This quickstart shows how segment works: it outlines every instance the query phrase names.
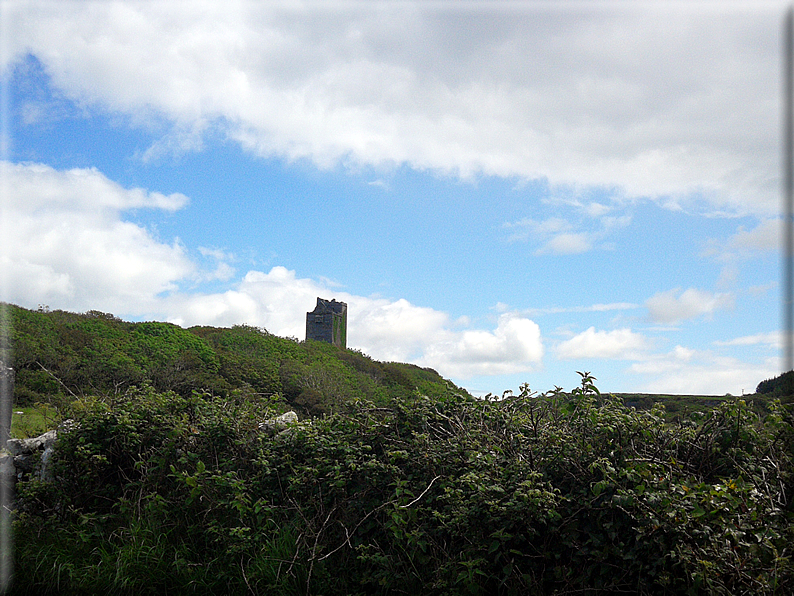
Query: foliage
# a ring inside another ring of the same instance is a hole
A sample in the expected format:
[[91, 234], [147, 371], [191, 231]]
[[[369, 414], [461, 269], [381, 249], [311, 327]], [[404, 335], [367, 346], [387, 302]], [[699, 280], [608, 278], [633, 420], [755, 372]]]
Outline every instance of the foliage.
[[[273, 436], [257, 425], [285, 407], [277, 397], [267, 399], [249, 389], [232, 391], [227, 395], [162, 393], [149, 386], [110, 396], [74, 400], [69, 411], [75, 422], [61, 433], [54, 459], [56, 482], [45, 483], [32, 479], [18, 484], [15, 593], [468, 594], [786, 594], [794, 592], [792, 489], [792, 424], [776, 401], [763, 419], [742, 400], [726, 401], [695, 422], [665, 424], [662, 407], [640, 412], [598, 392], [592, 376], [582, 372], [582, 385], [567, 395], [558, 390], [538, 396], [523, 385], [519, 394], [478, 400], [451, 391], [440, 397], [357, 399], [323, 417], [304, 420]], [[370, 376], [393, 374], [392, 382], [400, 386], [400, 367], [372, 366]], [[343, 367], [328, 376], [341, 383]], [[301, 366], [313, 366], [309, 350]], [[370, 367], [364, 357], [355, 366]]]
[[108, 314], [92, 311], [82, 315], [60, 311], [30, 311], [9, 305], [11, 332], [2, 335], [10, 337], [13, 348], [2, 346], [7, 362], [11, 362], [16, 374], [15, 399], [17, 404], [32, 404], [36, 402], [58, 402], [62, 398], [90, 394], [119, 393], [131, 386], [148, 381], [161, 390], [172, 389], [186, 395], [208, 382], [219, 367], [215, 354], [203, 340], [174, 325], [166, 323], [126, 323]]
[[[614, 393], [609, 394], [620, 400], [627, 406], [642, 410], [649, 411], [658, 406], [663, 406], [665, 420], [670, 423], [684, 424], [692, 420], [701, 420], [709, 411], [722, 404], [733, 401], [734, 397], [728, 394], [724, 396], [692, 395], [641, 394], [619, 393]], [[761, 416], [768, 414], [770, 410], [771, 395], [750, 394], [742, 396], [751, 409]]]
[[83, 314], [44, 310], [32, 311], [7, 304], [9, 329], [1, 335], [10, 338], [11, 344], [0, 344], [0, 356], [16, 370], [15, 403], [22, 407], [46, 402], [62, 410], [76, 397], [95, 395], [122, 395], [129, 387], [149, 384], [159, 392], [172, 391], [186, 398], [196, 391], [227, 397], [238, 389], [266, 398], [281, 396], [297, 410], [306, 414], [319, 415], [338, 410], [351, 400], [365, 398], [376, 402], [396, 398], [409, 398], [418, 391], [428, 396], [441, 396], [462, 391], [444, 380], [434, 371], [405, 364], [379, 363], [356, 351], [339, 349], [323, 342], [300, 342], [275, 336], [264, 330], [249, 326], [235, 326], [231, 328], [196, 327], [184, 329], [169, 323], [148, 322], [138, 323], [125, 322], [109, 314], [93, 311]]
[[791, 398], [794, 394], [794, 371], [788, 371], [772, 379], [762, 381], [757, 387], [756, 392], [759, 394], [763, 394], [781, 398]]

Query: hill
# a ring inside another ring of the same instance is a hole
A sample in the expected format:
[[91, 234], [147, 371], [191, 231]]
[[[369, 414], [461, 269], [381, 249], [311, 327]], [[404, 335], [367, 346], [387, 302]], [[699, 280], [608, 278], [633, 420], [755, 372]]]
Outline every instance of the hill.
[[15, 405], [21, 406], [43, 403], [59, 406], [83, 395], [118, 395], [133, 386], [150, 385], [157, 391], [172, 391], [183, 397], [200, 390], [223, 398], [239, 391], [273, 400], [307, 415], [327, 414], [353, 399], [366, 398], [376, 403], [391, 399], [419, 394], [437, 398], [465, 391], [444, 379], [433, 370], [408, 364], [378, 362], [355, 350], [341, 350], [327, 343], [282, 338], [252, 326], [236, 326], [231, 328], [193, 327], [186, 329], [164, 322], [125, 322], [110, 314], [94, 311], [81, 314], [62, 311], [30, 310], [8, 304], [8, 329], [1, 336], [12, 340], [0, 346], [0, 358], [16, 370]]
[[772, 379], [763, 380], [758, 386], [755, 393], [771, 397], [779, 398], [784, 402], [791, 402], [794, 398], [794, 371], [788, 371]]
[[[263, 329], [242, 325], [226, 328], [198, 326], [185, 329], [173, 324], [160, 322], [126, 322], [108, 313], [92, 311], [83, 314], [39, 309], [34, 311], [8, 304], [10, 331], [1, 335], [12, 340], [14, 348], [0, 342], [0, 358], [16, 370], [15, 405], [21, 407], [44, 403], [60, 409], [75, 397], [90, 395], [115, 395], [147, 383], [159, 391], [172, 391], [185, 397], [196, 390], [224, 397], [240, 391], [275, 401], [304, 415], [328, 414], [353, 399], [365, 398], [379, 404], [393, 398], [406, 398], [420, 394], [435, 398], [467, 393], [431, 369], [403, 363], [378, 362], [356, 350], [340, 350], [328, 344], [274, 336]], [[676, 395], [613, 393], [628, 406], [647, 411], [657, 404], [664, 404], [667, 421], [686, 419], [715, 407], [732, 396]], [[771, 397], [780, 397], [785, 376], [760, 383], [758, 395], [745, 397], [761, 412]]]

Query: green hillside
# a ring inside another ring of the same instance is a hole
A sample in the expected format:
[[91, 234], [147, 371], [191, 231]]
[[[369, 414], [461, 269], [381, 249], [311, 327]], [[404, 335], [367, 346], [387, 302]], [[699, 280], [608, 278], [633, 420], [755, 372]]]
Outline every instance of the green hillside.
[[684, 421], [701, 420], [712, 409], [726, 403], [730, 403], [737, 399], [743, 400], [757, 413], [764, 415], [768, 413], [772, 400], [771, 396], [756, 394], [745, 395], [740, 398], [729, 395], [718, 396], [712, 395], [678, 395], [654, 394], [614, 393], [613, 396], [623, 401], [626, 406], [648, 411], [657, 406], [663, 406], [665, 420], [672, 423], [679, 423]]
[[125, 322], [109, 314], [93, 311], [83, 314], [60, 311], [34, 311], [8, 305], [8, 330], [2, 336], [11, 340], [13, 347], [2, 345], [0, 356], [16, 370], [15, 404], [19, 407], [41, 403], [64, 406], [77, 397], [91, 395], [119, 395], [134, 386], [151, 385], [156, 391], [172, 391], [184, 397], [196, 391], [223, 397], [239, 392], [268, 398], [305, 414], [317, 415], [331, 412], [353, 399], [364, 398], [376, 402], [419, 394], [437, 398], [464, 391], [437, 375], [435, 371], [401, 363], [380, 363], [354, 350], [342, 350], [321, 342], [301, 342], [271, 335], [267, 331], [248, 326], [237, 326], [230, 328], [194, 327], [188, 329], [162, 322]]
[[794, 371], [788, 371], [772, 379], [768, 379], [759, 383], [756, 390], [757, 394], [778, 398], [785, 403], [794, 401]]
[[[0, 343], [0, 357], [16, 370], [15, 405], [21, 408], [44, 403], [58, 408], [80, 395], [116, 395], [134, 386], [149, 385], [159, 391], [172, 391], [184, 397], [197, 390], [224, 397], [237, 390], [274, 400], [305, 415], [319, 415], [332, 412], [351, 400], [363, 398], [376, 402], [419, 394], [437, 398], [464, 391], [431, 370], [408, 364], [378, 362], [355, 350], [340, 350], [322, 342], [301, 342], [268, 334], [266, 330], [244, 325], [230, 328], [194, 327], [187, 329], [168, 323], [157, 322], [131, 323], [98, 311], [79, 314], [62, 311], [33, 311], [10, 305], [8, 322], [13, 330], [2, 334], [13, 341], [14, 350]], [[731, 396], [674, 395], [614, 393], [628, 406], [647, 411], [657, 404], [665, 405], [665, 417], [670, 421], [686, 419], [717, 406]], [[758, 394], [744, 397], [757, 409], [763, 410], [769, 399], [782, 395], [777, 380], [761, 382]]]

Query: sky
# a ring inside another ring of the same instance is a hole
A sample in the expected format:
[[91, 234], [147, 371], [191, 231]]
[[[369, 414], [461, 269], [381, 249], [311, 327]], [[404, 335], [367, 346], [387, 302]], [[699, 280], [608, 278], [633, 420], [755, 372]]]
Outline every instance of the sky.
[[784, 2], [543, 1], [439, 2], [80, 1], [0, 0], [0, 148], [2, 300], [30, 309], [100, 310], [131, 321], [166, 320], [182, 326], [252, 324], [276, 335], [304, 340], [306, 315], [320, 297], [348, 303], [348, 346], [379, 360], [428, 366], [477, 395], [515, 390], [523, 383], [540, 392], [577, 386], [580, 372], [592, 372], [601, 391], [741, 395], [781, 372], [781, 57]]

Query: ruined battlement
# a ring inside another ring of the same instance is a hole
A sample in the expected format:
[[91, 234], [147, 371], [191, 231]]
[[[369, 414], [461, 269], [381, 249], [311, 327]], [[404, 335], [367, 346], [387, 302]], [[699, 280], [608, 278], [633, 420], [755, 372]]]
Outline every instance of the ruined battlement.
[[315, 309], [307, 313], [306, 324], [306, 339], [330, 343], [344, 349], [346, 345], [347, 313], [347, 303], [332, 300], [328, 301], [318, 297]]

